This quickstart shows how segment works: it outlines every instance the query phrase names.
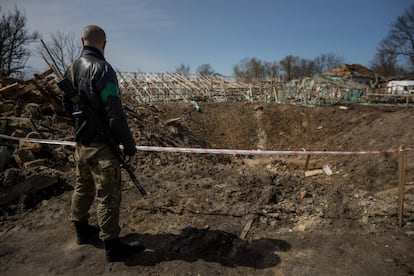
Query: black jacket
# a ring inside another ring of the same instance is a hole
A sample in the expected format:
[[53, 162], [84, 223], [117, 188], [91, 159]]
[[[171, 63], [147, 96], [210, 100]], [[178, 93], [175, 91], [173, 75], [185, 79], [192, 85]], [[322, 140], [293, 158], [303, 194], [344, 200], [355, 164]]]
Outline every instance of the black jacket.
[[[101, 52], [93, 47], [85, 46], [79, 58], [74, 61], [73, 68], [73, 80], [71, 76], [70, 68], [66, 71], [66, 76], [73, 81], [73, 85], [80, 97], [81, 103], [87, 105], [92, 108], [106, 126], [109, 126], [112, 136], [117, 143], [123, 144], [125, 154], [132, 155], [136, 152], [135, 143], [132, 135], [125, 115], [122, 106], [116, 73], [112, 67], [105, 59]], [[64, 92], [63, 99], [64, 111], [71, 114], [78, 111], [82, 111], [82, 106], [73, 103], [68, 95]], [[106, 138], [101, 136], [96, 128], [96, 136], [92, 141], [99, 142], [105, 142]], [[84, 118], [78, 118], [76, 125], [77, 130], [82, 125]], [[91, 129], [95, 126], [89, 126]]]

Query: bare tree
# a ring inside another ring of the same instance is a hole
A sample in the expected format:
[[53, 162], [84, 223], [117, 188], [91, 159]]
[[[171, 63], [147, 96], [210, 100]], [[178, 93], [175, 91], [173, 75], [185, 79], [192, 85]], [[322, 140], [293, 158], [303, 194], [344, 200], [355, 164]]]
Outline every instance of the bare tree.
[[279, 76], [279, 66], [277, 62], [264, 62], [264, 65], [263, 63], [265, 74], [266, 76], [271, 78], [274, 79]]
[[[60, 31], [55, 32], [50, 34], [50, 42], [46, 43], [50, 53], [55, 61], [58, 68], [61, 72], [65, 72], [74, 59], [79, 56], [82, 49], [82, 44], [75, 39], [74, 33], [64, 33]], [[43, 47], [39, 49], [40, 54], [44, 57], [48, 56], [45, 49]]]
[[9, 76], [10, 75], [21, 76], [26, 63], [31, 54], [28, 48], [29, 44], [41, 38], [38, 32], [29, 33], [26, 27], [26, 16], [19, 11], [16, 5], [14, 11], [15, 12], [9, 12], [7, 15], [3, 14], [0, 20], [0, 65], [4, 70], [5, 75]]
[[240, 79], [247, 82], [253, 82], [262, 80], [266, 78], [274, 78], [279, 77], [282, 73], [285, 80], [288, 81], [299, 78], [307, 77], [311, 77], [319, 74], [319, 72], [325, 69], [330, 69], [338, 66], [343, 63], [343, 59], [333, 54], [324, 54], [313, 60], [302, 58], [298, 56], [289, 55], [287, 56], [279, 62], [268, 62], [253, 58], [245, 58], [237, 65], [233, 66], [233, 72], [236, 78]]
[[320, 75], [321, 74], [332, 69], [337, 67], [345, 63], [344, 58], [339, 56], [332, 53], [328, 53], [326, 54], [322, 54], [314, 59], [315, 67], [315, 73]]
[[287, 56], [279, 62], [280, 65], [282, 70], [284, 73], [284, 77], [286, 81], [289, 81], [298, 77], [297, 72], [298, 62], [300, 58], [296, 56], [290, 55]]
[[303, 58], [299, 58], [298, 61], [297, 65], [294, 68], [294, 72], [296, 77], [302, 78], [307, 77], [311, 77], [315, 75], [316, 75], [316, 66], [314, 61], [312, 60], [307, 59]]
[[320, 69], [318, 67], [318, 61], [302, 58], [298, 56], [288, 55], [283, 59], [279, 62], [281, 70], [284, 74], [284, 80], [289, 81], [295, 79], [307, 77], [312, 77], [318, 74]]
[[279, 67], [277, 62], [266, 62], [256, 58], [243, 58], [238, 65], [233, 66], [233, 73], [236, 78], [245, 82], [255, 82], [263, 80], [267, 78], [276, 78], [279, 74]]
[[370, 66], [372, 70], [385, 77], [394, 76], [396, 76], [404, 73], [404, 69], [399, 64], [398, 66], [397, 57], [395, 54], [387, 54], [386, 52], [382, 51], [378, 51], [375, 55], [373, 60], [370, 62]]
[[404, 57], [408, 58], [411, 66], [414, 67], [414, 4], [409, 9], [405, 10], [404, 14], [398, 17], [396, 21], [392, 25], [391, 29], [387, 37], [381, 41], [379, 47], [378, 52], [385, 56], [394, 57], [392, 56], [400, 57]]
[[210, 64], [203, 64], [199, 66], [196, 71], [197, 71], [198, 74], [203, 75], [213, 75], [215, 72], [213, 68]]
[[244, 58], [246, 59], [242, 59], [238, 65], [234, 65], [233, 68], [233, 73], [236, 78], [244, 81], [249, 82], [249, 73], [247, 68], [248, 58]]
[[175, 73], [185, 76], [189, 76], [190, 74], [190, 67], [189, 65], [181, 64], [179, 66], [175, 68]]
[[265, 75], [265, 68], [263, 63], [260, 59], [254, 58], [243, 58], [238, 65], [233, 66], [233, 72], [236, 78], [237, 78], [246, 82], [254, 82], [258, 81], [264, 77]]

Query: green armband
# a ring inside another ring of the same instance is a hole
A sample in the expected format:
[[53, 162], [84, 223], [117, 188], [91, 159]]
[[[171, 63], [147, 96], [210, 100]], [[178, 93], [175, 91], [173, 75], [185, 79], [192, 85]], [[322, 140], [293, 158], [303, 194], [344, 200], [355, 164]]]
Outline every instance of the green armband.
[[109, 82], [108, 82], [104, 89], [102, 90], [100, 94], [101, 98], [104, 103], [106, 102], [108, 97], [110, 96], [119, 97], [119, 89], [117, 85], [113, 83]]

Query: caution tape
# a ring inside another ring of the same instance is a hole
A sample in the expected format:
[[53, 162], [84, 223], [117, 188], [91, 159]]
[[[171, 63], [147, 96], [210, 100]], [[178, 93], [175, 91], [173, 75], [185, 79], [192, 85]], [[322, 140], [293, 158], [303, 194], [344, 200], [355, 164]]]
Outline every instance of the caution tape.
[[0, 138], [17, 141], [28, 142], [44, 144], [64, 145], [72, 146], [76, 146], [76, 142], [68, 141], [53, 140], [47, 139], [26, 138], [18, 137], [14, 137], [1, 134], [0, 133]]
[[385, 150], [375, 151], [280, 151], [258, 150], [242, 150], [220, 149], [189, 148], [162, 147], [146, 146], [136, 146], [137, 150], [144, 151], [166, 152], [181, 153], [211, 154], [220, 154], [243, 155], [292, 155], [296, 156], [303, 155], [303, 156], [310, 155], [365, 155], [378, 154], [397, 153], [401, 151], [398, 149]]
[[[398, 149], [359, 151], [308, 151], [304, 150], [300, 151], [280, 151], [258, 150], [244, 150], [222, 149], [191, 148], [166, 147], [146, 146], [136, 146], [137, 150], [141, 151], [154, 152], [186, 153], [197, 154], [215, 154], [246, 155], [282, 155], [299, 156], [320, 155], [318, 156], [327, 155], [366, 155], [383, 154], [398, 153], [403, 150]], [[76, 146], [76, 142], [45, 139], [26, 138], [14, 137], [0, 134], [0, 138], [18, 141], [46, 144]], [[410, 151], [414, 148], [406, 148], [402, 151]]]

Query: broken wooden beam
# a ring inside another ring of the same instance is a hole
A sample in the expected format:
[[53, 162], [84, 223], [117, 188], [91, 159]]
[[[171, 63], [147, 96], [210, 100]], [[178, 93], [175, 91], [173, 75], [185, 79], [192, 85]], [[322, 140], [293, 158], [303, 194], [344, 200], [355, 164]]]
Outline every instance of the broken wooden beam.
[[0, 88], [0, 94], [4, 94], [14, 90], [19, 87], [19, 83], [17, 82], [15, 82], [11, 84], [4, 87]]

